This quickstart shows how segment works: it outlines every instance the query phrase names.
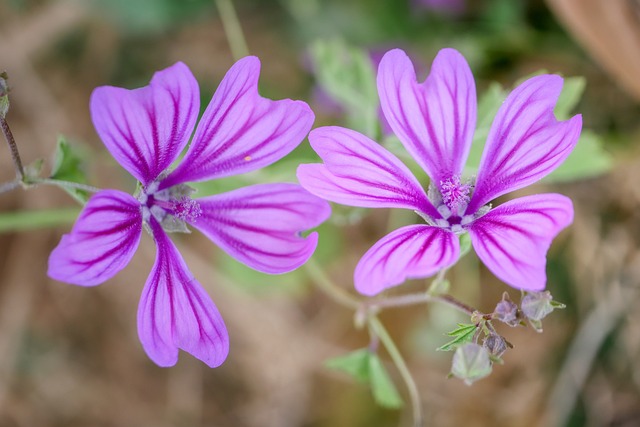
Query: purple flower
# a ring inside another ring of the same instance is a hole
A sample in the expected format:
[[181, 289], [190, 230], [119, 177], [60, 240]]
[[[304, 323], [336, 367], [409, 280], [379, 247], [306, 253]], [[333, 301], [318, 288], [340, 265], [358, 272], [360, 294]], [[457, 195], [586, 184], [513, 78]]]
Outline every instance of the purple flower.
[[546, 282], [546, 253], [553, 238], [573, 220], [572, 202], [560, 194], [543, 194], [518, 198], [491, 209], [489, 202], [502, 195], [538, 181], [559, 166], [574, 148], [581, 130], [581, 116], [559, 123], [552, 112], [562, 89], [562, 78], [552, 75], [535, 76], [518, 86], [503, 103], [490, 130], [475, 182], [460, 178], [468, 156], [476, 123], [476, 97], [474, 80], [467, 63], [460, 53], [452, 49], [444, 49], [436, 56], [430, 74], [424, 83], [418, 83], [410, 60], [403, 51], [396, 49], [388, 52], [380, 63], [377, 82], [382, 109], [394, 132], [412, 156], [431, 178], [430, 189], [426, 192], [409, 170], [398, 158], [370, 139], [354, 131], [337, 127], [322, 127], [311, 132], [309, 140], [325, 164], [300, 165], [297, 175], [302, 185], [313, 194], [338, 203], [364, 207], [388, 207], [411, 209], [423, 218], [425, 223], [403, 227], [382, 238], [361, 259], [355, 270], [354, 279], [356, 289], [366, 295], [373, 295], [412, 278], [427, 277], [456, 262], [460, 252], [458, 235], [468, 232], [476, 252], [485, 265], [499, 278], [513, 287], [532, 291], [544, 289]]
[[193, 133], [200, 107], [199, 87], [188, 67], [181, 62], [155, 74], [149, 86], [133, 90], [107, 86], [96, 88], [91, 99], [91, 113], [96, 130], [112, 156], [142, 184], [134, 196], [115, 190], [100, 191], [89, 200], [70, 233], [64, 236], [50, 256], [48, 275], [54, 279], [83, 286], [98, 285], [111, 278], [128, 264], [138, 246], [144, 226], [154, 238], [157, 249], [156, 259], [141, 296], [138, 314], [138, 334], [149, 357], [160, 366], [173, 366], [177, 361], [179, 349], [183, 349], [213, 367], [219, 366], [227, 357], [229, 344], [226, 327], [214, 303], [191, 274], [176, 247], [167, 236], [167, 231], [188, 231], [186, 223], [199, 230], [233, 257], [256, 270], [269, 273], [285, 273], [302, 265], [314, 252], [318, 238], [316, 232], [301, 238], [300, 232], [318, 225], [330, 215], [328, 203], [310, 194], [298, 185], [285, 183], [253, 185], [223, 194], [197, 199], [190, 198], [193, 189], [183, 183], [231, 176], [261, 168], [284, 157], [303, 140], [313, 123], [314, 115], [305, 102], [286, 100], [274, 101], [260, 97], [257, 88], [260, 66], [258, 58], [248, 57], [239, 61], [228, 71], [203, 115], [183, 159], [171, 170]]

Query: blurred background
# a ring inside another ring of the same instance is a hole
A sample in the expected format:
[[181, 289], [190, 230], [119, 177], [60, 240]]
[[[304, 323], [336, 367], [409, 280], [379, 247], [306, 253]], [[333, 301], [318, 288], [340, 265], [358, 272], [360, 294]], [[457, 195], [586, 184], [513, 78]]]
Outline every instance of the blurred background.
[[[340, 97], [340, 87], [350, 87], [365, 100], [374, 63], [388, 48], [401, 47], [411, 55], [422, 79], [439, 48], [454, 47], [465, 55], [475, 76], [479, 94], [495, 94], [512, 87], [521, 78], [542, 69], [576, 79], [572, 111], [582, 113], [587, 134], [571, 168], [526, 190], [537, 193], [551, 191], [569, 195], [575, 202], [576, 221], [554, 241], [549, 255], [548, 290], [568, 307], [546, 318], [542, 335], [529, 328], [499, 329], [514, 346], [491, 376], [469, 387], [457, 379], [447, 379], [452, 354], [434, 350], [448, 340], [443, 334], [464, 319], [448, 308], [435, 305], [389, 310], [380, 314], [407, 360], [420, 391], [427, 426], [639, 426], [640, 417], [640, 3], [636, 0], [377, 0], [236, 0], [234, 4], [249, 52], [262, 59], [261, 94], [275, 99], [288, 97], [308, 101], [316, 113], [316, 125], [343, 124], [380, 134], [381, 128], [361, 119], [359, 107]], [[198, 234], [175, 237], [188, 265], [219, 307], [231, 335], [231, 353], [224, 366], [212, 370], [185, 353], [171, 370], [158, 368], [147, 358], [136, 336], [137, 301], [154, 259], [152, 240], [146, 237], [129, 267], [103, 286], [87, 289], [54, 282], [46, 276], [48, 254], [73, 222], [80, 206], [61, 189], [40, 187], [0, 194], [0, 427], [8, 426], [206, 426], [275, 427], [410, 426], [410, 406], [395, 411], [376, 406], [368, 387], [324, 366], [325, 360], [368, 345], [367, 333], [353, 328], [353, 312], [338, 305], [313, 286], [313, 274], [306, 268], [276, 278], [257, 273], [236, 262]], [[136, 185], [105, 151], [90, 122], [88, 102], [93, 87], [108, 84], [132, 88], [147, 84], [154, 71], [183, 60], [199, 80], [203, 109], [234, 58], [223, 23], [229, 2], [208, 0], [0, 0], [0, 67], [9, 73], [11, 108], [7, 117], [26, 164], [44, 159], [44, 174], [50, 171], [58, 137], [63, 134], [79, 156], [88, 184], [132, 192]], [[384, 210], [372, 211], [335, 207], [333, 220], [321, 227], [320, 245], [314, 258], [343, 289], [352, 291], [352, 272], [360, 256], [391, 227], [416, 220]], [[485, 312], [491, 312], [505, 290], [515, 293], [497, 280], [470, 253], [451, 273], [451, 294]], [[255, 182], [295, 180], [295, 165], [316, 160], [306, 141], [292, 155], [261, 172], [199, 186], [201, 193], [222, 191]], [[13, 180], [9, 151], [0, 148], [0, 183]], [[405, 401], [407, 393], [393, 365], [388, 369]], [[357, 68], [352, 58], [370, 56], [370, 71]], [[418, 281], [401, 286], [400, 293], [425, 286]], [[336, 62], [347, 76], [331, 74]]]

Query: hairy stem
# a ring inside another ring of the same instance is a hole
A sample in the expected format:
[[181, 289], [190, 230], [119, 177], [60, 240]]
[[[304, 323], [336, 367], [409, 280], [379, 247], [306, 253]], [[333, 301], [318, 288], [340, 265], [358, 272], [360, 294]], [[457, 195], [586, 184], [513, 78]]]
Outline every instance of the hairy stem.
[[24, 176], [24, 170], [17, 146], [15, 140], [8, 124], [4, 117], [0, 116], [0, 126], [1, 128], [10, 150], [12, 159], [18, 180], [23, 182]]
[[232, 0], [215, 0], [216, 6], [219, 12], [225, 34], [227, 38], [231, 52], [235, 60], [237, 60], [248, 55], [249, 51], [239, 20], [233, 5]]
[[421, 402], [417, 386], [400, 352], [384, 326], [376, 316], [369, 316], [368, 321], [371, 329], [379, 339], [386, 349], [406, 385], [411, 401], [413, 416], [413, 423], [414, 427], [419, 427], [423, 426]]
[[368, 309], [373, 310], [383, 308], [397, 307], [411, 305], [434, 302], [442, 303], [450, 306], [461, 312], [470, 316], [477, 312], [477, 310], [458, 300], [452, 296], [447, 294], [415, 293], [417, 294], [408, 294], [395, 297], [391, 297], [375, 301], [371, 301], [363, 303]]
[[8, 182], [1, 184], [0, 185], [0, 194], [3, 193], [8, 192], [16, 188], [20, 187], [21, 183], [22, 182], [18, 179], [14, 179], [16, 180]]
[[37, 178], [30, 181], [29, 184], [38, 184], [51, 185], [64, 188], [81, 190], [86, 191], [91, 193], [95, 193], [101, 191], [101, 189], [96, 187], [91, 186], [84, 184], [54, 179], [44, 178]]

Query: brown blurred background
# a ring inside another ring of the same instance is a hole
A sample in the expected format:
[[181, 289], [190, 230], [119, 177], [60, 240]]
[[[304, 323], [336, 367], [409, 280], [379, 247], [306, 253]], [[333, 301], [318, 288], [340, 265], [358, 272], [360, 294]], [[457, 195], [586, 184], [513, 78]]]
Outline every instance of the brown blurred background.
[[[520, 77], [542, 68], [568, 76], [585, 75], [588, 89], [578, 107], [586, 126], [601, 135], [606, 152], [616, 161], [611, 173], [560, 184], [540, 184], [529, 191], [558, 191], [573, 197], [576, 214], [575, 223], [553, 243], [549, 261], [549, 290], [569, 307], [545, 319], [543, 335], [524, 328], [500, 329], [514, 345], [491, 376], [469, 387], [448, 375], [451, 354], [434, 351], [447, 340], [442, 334], [462, 320], [445, 307], [432, 306], [386, 311], [381, 317], [399, 343], [419, 386], [428, 426], [640, 426], [640, 105], [640, 2], [630, 0], [466, 1], [453, 8], [426, 1], [238, 0], [235, 5], [251, 53], [262, 59], [261, 90], [268, 97], [306, 99], [317, 113], [316, 126], [339, 123], [340, 116], [322, 108], [312, 96], [314, 81], [307, 64], [307, 47], [316, 39], [338, 36], [373, 51], [399, 46], [409, 49], [417, 60], [428, 65], [438, 49], [452, 45], [468, 57], [480, 91], [495, 79], [509, 87]], [[71, 222], [54, 227], [4, 231], [0, 236], [0, 427], [150, 426], [329, 427], [410, 425], [410, 407], [394, 411], [377, 408], [367, 388], [323, 367], [323, 360], [367, 345], [367, 335], [353, 329], [352, 314], [314, 288], [305, 269], [276, 279], [248, 271], [196, 233], [176, 240], [191, 270], [210, 293], [225, 318], [232, 339], [228, 362], [213, 371], [184, 352], [175, 368], [160, 369], [147, 358], [138, 341], [135, 322], [138, 299], [155, 255], [152, 243], [146, 237], [131, 264], [106, 285], [88, 289], [55, 282], [46, 277], [47, 256]], [[135, 186], [103, 148], [89, 120], [88, 99], [93, 88], [107, 83], [131, 88], [146, 84], [154, 71], [180, 60], [188, 64], [200, 83], [204, 106], [233, 60], [215, 3], [203, 0], [120, 0], [108, 1], [0, 0], [0, 68], [10, 73], [11, 107], [8, 118], [26, 164], [43, 157], [49, 165], [60, 133], [84, 150], [91, 185], [133, 191]], [[366, 249], [384, 233], [389, 212], [370, 212], [352, 224], [331, 223], [326, 228], [316, 257], [336, 281], [350, 291], [353, 268]], [[506, 289], [470, 255], [452, 273], [453, 294], [489, 313]], [[65, 193], [53, 187], [0, 194], [0, 210], [6, 213], [78, 207]], [[7, 149], [0, 150], [0, 182], [11, 181], [13, 169]], [[402, 395], [407, 395], [392, 365], [388, 365]], [[304, 149], [293, 157], [309, 158]]]

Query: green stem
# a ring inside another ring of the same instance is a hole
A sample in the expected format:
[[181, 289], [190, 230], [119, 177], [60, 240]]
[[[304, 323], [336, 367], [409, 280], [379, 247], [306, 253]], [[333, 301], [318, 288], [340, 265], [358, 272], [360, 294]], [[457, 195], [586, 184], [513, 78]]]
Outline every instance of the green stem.
[[463, 303], [452, 296], [447, 294], [441, 294], [418, 293], [414, 294], [408, 294], [384, 299], [377, 301], [364, 302], [368, 309], [373, 310], [381, 308], [397, 307], [432, 302], [438, 302], [448, 305], [465, 314], [471, 315], [478, 311], [473, 308]]
[[423, 426], [423, 422], [421, 404], [420, 398], [417, 386], [400, 352], [384, 326], [376, 316], [369, 316], [368, 321], [371, 328], [383, 344], [405, 383], [409, 394], [412, 406], [414, 426], [419, 427]]
[[361, 302], [355, 297], [350, 294], [346, 291], [335, 284], [313, 259], [311, 259], [304, 265], [310, 277], [318, 287], [322, 290], [336, 302], [348, 308], [358, 310], [361, 306]]
[[101, 189], [96, 187], [91, 186], [84, 184], [67, 181], [60, 180], [56, 179], [42, 178], [35, 178], [30, 181], [29, 184], [38, 184], [51, 185], [64, 188], [70, 189], [74, 189], [86, 191], [91, 193], [95, 193], [101, 191]]
[[227, 38], [231, 52], [235, 60], [237, 60], [248, 55], [249, 55], [249, 50], [237, 15], [233, 5], [232, 0], [216, 0], [216, 5], [219, 12], [225, 34]]
[[76, 207], [69, 209], [48, 210], [36, 211], [25, 211], [0, 213], [0, 232], [11, 232], [41, 228], [51, 227], [59, 225], [72, 223], [77, 218], [79, 211]]

